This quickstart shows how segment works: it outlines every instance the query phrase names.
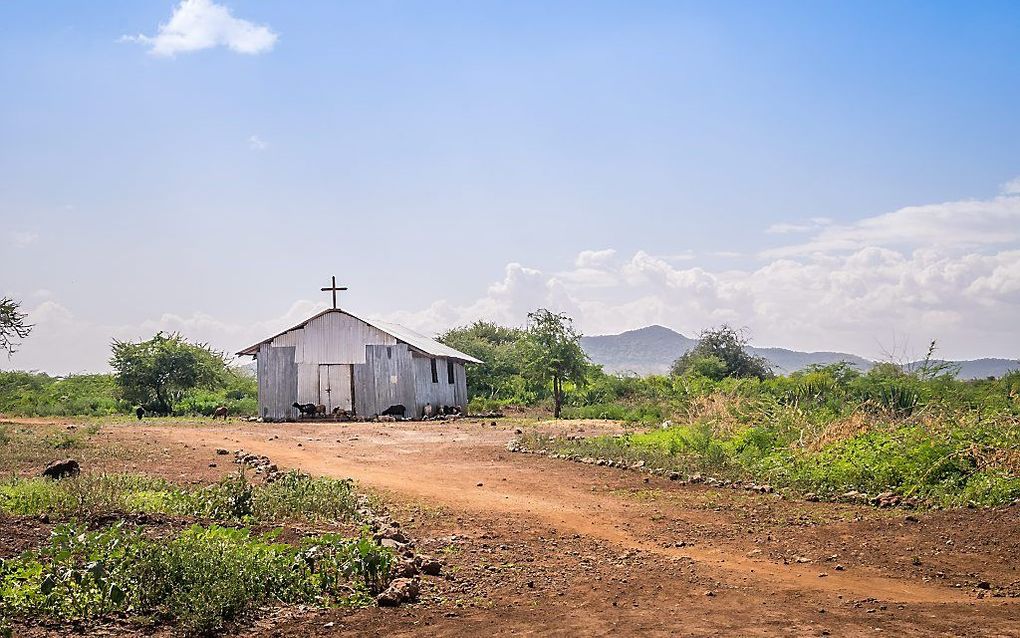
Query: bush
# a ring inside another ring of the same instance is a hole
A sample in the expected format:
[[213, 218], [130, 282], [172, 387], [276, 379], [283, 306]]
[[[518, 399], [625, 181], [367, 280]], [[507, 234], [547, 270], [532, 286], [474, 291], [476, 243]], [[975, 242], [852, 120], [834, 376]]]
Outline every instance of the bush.
[[247, 529], [193, 526], [170, 538], [152, 540], [120, 523], [96, 532], [76, 523], [56, 526], [46, 547], [0, 563], [0, 614], [43, 615], [66, 620], [87, 620], [115, 612], [147, 615], [178, 624], [185, 633], [204, 634], [221, 628], [224, 623], [270, 601], [362, 605], [389, 583], [393, 554], [364, 535], [352, 540], [335, 535], [310, 537], [299, 548], [278, 542], [273, 535], [254, 535]]

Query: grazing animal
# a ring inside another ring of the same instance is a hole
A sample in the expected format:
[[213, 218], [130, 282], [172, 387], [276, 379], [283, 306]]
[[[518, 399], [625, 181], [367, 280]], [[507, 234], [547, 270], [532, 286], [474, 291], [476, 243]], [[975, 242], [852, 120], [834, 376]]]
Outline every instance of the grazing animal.
[[139, 406], [138, 406], [135, 411], [138, 420], [142, 420], [145, 413], [145, 409], [143, 407]]
[[423, 419], [430, 419], [435, 415], [435, 410], [430, 402], [424, 406], [423, 411]]
[[71, 477], [77, 477], [80, 473], [80, 466], [78, 462], [72, 459], [65, 459], [65, 460], [50, 462], [42, 472], [42, 476], [56, 480]]
[[315, 413], [317, 416], [320, 415], [325, 416], [327, 411], [326, 406], [323, 404], [319, 404], [315, 406]]
[[317, 405], [310, 403], [302, 404], [295, 402], [291, 405], [300, 412], [302, 416], [314, 416], [317, 411]]
[[404, 418], [406, 413], [406, 407], [401, 404], [395, 404], [397, 405], [392, 405], [382, 412], [382, 415], [387, 416], [391, 416], [395, 417]]
[[215, 421], [216, 418], [221, 418], [226, 422], [228, 411], [226, 406], [218, 406], [214, 411], [212, 417]]

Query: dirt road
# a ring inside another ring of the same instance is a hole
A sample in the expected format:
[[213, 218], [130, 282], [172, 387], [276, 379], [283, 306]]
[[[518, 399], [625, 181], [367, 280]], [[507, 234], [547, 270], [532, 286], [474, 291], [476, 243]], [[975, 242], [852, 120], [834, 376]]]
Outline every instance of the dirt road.
[[[453, 424], [220, 424], [200, 427], [128, 426], [111, 428], [106, 435], [119, 444], [151, 450], [145, 465], [181, 479], [221, 473], [230, 468], [210, 468], [217, 446], [266, 454], [278, 465], [336, 477], [351, 476], [392, 503], [422, 547], [444, 557], [447, 576], [427, 582], [422, 605], [395, 610], [366, 609], [352, 614], [316, 612], [261, 621], [259, 628], [282, 635], [330, 635], [339, 630], [360, 635], [647, 635], [651, 636], [770, 635], [937, 635], [1020, 636], [1019, 514], [1017, 508], [916, 513], [856, 506], [788, 501], [777, 496], [698, 486], [683, 486], [643, 474], [507, 452], [516, 424], [463, 421]], [[591, 431], [611, 426], [577, 422], [540, 428]]]

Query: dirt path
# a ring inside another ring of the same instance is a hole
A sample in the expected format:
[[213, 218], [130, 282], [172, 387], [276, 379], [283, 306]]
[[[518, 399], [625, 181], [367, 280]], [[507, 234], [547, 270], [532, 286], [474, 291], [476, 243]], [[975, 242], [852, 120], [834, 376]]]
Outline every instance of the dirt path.
[[[1012, 603], [1020, 585], [1016, 559], [1020, 525], [1016, 509], [922, 514], [908, 520], [903, 511], [785, 501], [777, 496], [681, 485], [636, 473], [506, 452], [515, 425], [462, 422], [454, 424], [236, 424], [196, 427], [118, 426], [112, 435], [123, 443], [161, 446], [163, 455], [196, 473], [222, 447], [266, 454], [278, 465], [330, 476], [350, 476], [407, 508], [408, 525], [424, 543], [447, 555], [449, 578], [429, 593], [431, 604], [389, 612], [366, 610], [330, 621], [316, 616], [274, 621], [273, 628], [286, 634], [325, 634], [338, 627], [357, 633], [453, 635], [504, 634], [566, 635], [615, 633], [653, 635], [874, 635], [878, 630], [898, 635], [1020, 635], [1020, 608]], [[564, 427], [590, 429], [604, 426], [574, 423]]]

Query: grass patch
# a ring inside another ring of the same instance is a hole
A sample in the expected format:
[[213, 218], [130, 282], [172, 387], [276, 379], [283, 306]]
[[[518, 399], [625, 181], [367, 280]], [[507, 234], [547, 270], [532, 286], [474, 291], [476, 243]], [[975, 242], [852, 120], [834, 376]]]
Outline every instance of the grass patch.
[[701, 418], [692, 423], [622, 435], [571, 439], [528, 432], [521, 436], [523, 446], [578, 457], [600, 458], [674, 471], [684, 475], [705, 474], [720, 478], [753, 481], [831, 497], [853, 490], [874, 494], [890, 492], [935, 505], [1004, 505], [1020, 499], [1020, 471], [1015, 450], [1020, 449], [1020, 428], [1013, 418], [988, 419], [974, 414], [951, 412], [879, 418], [862, 423], [835, 423], [807, 437], [803, 422], [782, 414], [762, 415], [759, 424], [745, 425], [738, 419]]
[[315, 478], [296, 472], [287, 472], [271, 484], [252, 484], [243, 473], [229, 476], [214, 484], [197, 488], [180, 487], [162, 479], [130, 474], [108, 474], [88, 475], [57, 481], [40, 478], [13, 478], [0, 483], [0, 510], [14, 515], [35, 516], [42, 514], [65, 520], [73, 518], [85, 519], [112, 513], [157, 513], [245, 523], [286, 520], [323, 521], [356, 521], [357, 498], [352, 480], [346, 479]]
[[364, 536], [353, 540], [335, 535], [312, 536], [296, 546], [278, 542], [273, 534], [257, 535], [243, 529], [196, 525], [168, 538], [148, 539], [139, 530], [119, 524], [94, 532], [75, 522], [56, 527], [47, 546], [0, 563], [0, 616], [47, 617], [64, 620], [88, 620], [115, 613], [128, 613], [137, 618], [174, 623], [187, 634], [206, 634], [264, 604], [301, 602], [328, 605], [364, 605], [388, 583], [393, 554]]

